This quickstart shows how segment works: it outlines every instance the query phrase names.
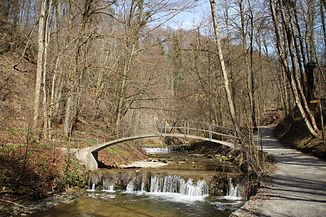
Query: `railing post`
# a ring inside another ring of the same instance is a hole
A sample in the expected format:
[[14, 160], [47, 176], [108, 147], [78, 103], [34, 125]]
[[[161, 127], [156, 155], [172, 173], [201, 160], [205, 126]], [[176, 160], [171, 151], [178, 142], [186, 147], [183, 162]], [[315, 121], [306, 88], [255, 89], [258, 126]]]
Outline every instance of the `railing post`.
[[210, 122], [209, 127], [209, 140], [212, 140], [212, 126]]

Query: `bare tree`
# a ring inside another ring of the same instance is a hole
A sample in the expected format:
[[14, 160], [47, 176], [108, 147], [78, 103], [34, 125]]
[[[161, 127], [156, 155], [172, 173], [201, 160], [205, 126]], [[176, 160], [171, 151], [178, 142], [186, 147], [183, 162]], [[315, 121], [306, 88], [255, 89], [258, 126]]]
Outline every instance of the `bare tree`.
[[[293, 22], [292, 24], [291, 14], [285, 14], [284, 4], [282, 0], [279, 4], [282, 22], [282, 26], [284, 27], [284, 34], [286, 43], [285, 46], [282, 46], [279, 25], [279, 20], [275, 6], [276, 5], [274, 0], [270, 0], [270, 7], [272, 15], [275, 34], [277, 41], [277, 48], [280, 59], [285, 72], [286, 72], [295, 100], [296, 104], [305, 123], [311, 134], [316, 137], [318, 136], [318, 129], [314, 117], [311, 112], [308, 105], [304, 94], [301, 85], [301, 83], [298, 78], [297, 71], [297, 64], [294, 49], [294, 44], [293, 29], [291, 29]], [[288, 53], [291, 63], [287, 61], [288, 57], [287, 55]]]
[[214, 39], [216, 46], [220, 67], [223, 75], [224, 83], [224, 87], [227, 98], [228, 106], [233, 125], [236, 127], [237, 131], [239, 131], [235, 113], [234, 102], [231, 93], [230, 88], [230, 84], [228, 76], [228, 72], [225, 66], [223, 51], [221, 46], [221, 42], [219, 30], [218, 26], [217, 17], [216, 1], [214, 0], [210, 0], [211, 12], [213, 22], [214, 34]]
[[[43, 91], [45, 90], [46, 70], [47, 61], [46, 59], [47, 53], [47, 49], [49, 37], [49, 30], [48, 32], [49, 24], [49, 12], [51, 7], [52, 1], [53, 0], [44, 0], [46, 1], [42, 1], [39, 20], [38, 39], [38, 43], [37, 66], [36, 81], [35, 92], [34, 109], [33, 126], [34, 130], [36, 130], [38, 126], [39, 117], [40, 109], [41, 87], [42, 83], [44, 86]], [[46, 93], [42, 93], [45, 100], [46, 102]], [[43, 76], [43, 81], [42, 79]]]

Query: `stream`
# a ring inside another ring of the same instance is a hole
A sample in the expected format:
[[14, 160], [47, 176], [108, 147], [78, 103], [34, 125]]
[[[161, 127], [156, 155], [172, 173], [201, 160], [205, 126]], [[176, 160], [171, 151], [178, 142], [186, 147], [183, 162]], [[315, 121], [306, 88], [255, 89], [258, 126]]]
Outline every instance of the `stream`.
[[243, 204], [238, 184], [234, 184], [232, 178], [228, 178], [217, 185], [215, 178], [222, 172], [231, 174], [235, 172], [233, 166], [226, 162], [216, 160], [209, 157], [198, 154], [175, 150], [165, 147], [163, 148], [143, 148], [151, 156], [147, 161], [137, 162], [130, 165], [124, 165], [120, 168], [114, 169], [104, 169], [91, 173], [89, 180], [89, 184], [84, 195], [71, 202], [54, 207], [31, 215], [34, 217], [57, 217], [78, 216], [85, 217], [96, 216], [100, 217], [109, 216], [160, 216], [164, 217], [185, 216], [228, 216], [236, 209]]

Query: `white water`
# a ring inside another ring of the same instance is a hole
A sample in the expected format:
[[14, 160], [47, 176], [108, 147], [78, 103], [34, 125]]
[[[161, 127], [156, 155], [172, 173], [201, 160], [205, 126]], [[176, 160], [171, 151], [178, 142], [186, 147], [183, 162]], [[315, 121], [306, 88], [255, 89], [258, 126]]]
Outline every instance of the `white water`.
[[189, 202], [204, 201], [205, 199], [208, 195], [200, 196], [191, 196], [185, 195], [178, 193], [166, 193], [162, 192], [160, 193], [148, 192], [146, 194], [152, 197], [156, 197], [161, 198], [165, 200], [176, 202], [189, 203]]
[[[145, 192], [145, 184], [142, 180], [141, 187], [141, 192]], [[144, 180], [144, 177], [143, 178]]]
[[[209, 188], [205, 180], [199, 180], [195, 182], [191, 179], [186, 180], [178, 176], [174, 175], [161, 175], [157, 174], [152, 176], [148, 179], [146, 179], [146, 176], [141, 177], [137, 183], [136, 181], [136, 177], [132, 177], [129, 181], [124, 189], [119, 189], [125, 191], [126, 193], [147, 194], [151, 196], [160, 197], [167, 200], [177, 201], [179, 202], [186, 201], [190, 202], [193, 201], [204, 200], [208, 196], [209, 192]], [[228, 184], [227, 195], [220, 197], [220, 199], [232, 201], [238, 201], [242, 200], [239, 189], [238, 184], [234, 185], [231, 178], [228, 180]], [[115, 192], [115, 188], [116, 178], [108, 177], [103, 180], [103, 191], [108, 192]], [[96, 191], [96, 186], [94, 182], [90, 189], [86, 190], [92, 192]], [[148, 192], [146, 192], [146, 185], [148, 188]]]
[[115, 192], [115, 190], [114, 189], [116, 180], [111, 176], [106, 177], [108, 178], [103, 178], [102, 183], [103, 188], [102, 191], [107, 192]]
[[[141, 184], [139, 187], [135, 186], [135, 177], [132, 178], [128, 183], [126, 187], [125, 192], [130, 193], [144, 193], [155, 196], [162, 196], [167, 199], [170, 199], [176, 201], [191, 201], [202, 200], [209, 195], [209, 188], [205, 180], [199, 180], [195, 182], [191, 179], [185, 180], [179, 176], [173, 175], [164, 176], [162, 175], [153, 175], [150, 179], [149, 188], [149, 192], [145, 192], [145, 182], [146, 178], [142, 176]], [[228, 187], [226, 196], [219, 197], [222, 199], [227, 200], [241, 200], [242, 198], [240, 194], [239, 187], [238, 185], [234, 185], [231, 178], [230, 178], [228, 182]], [[103, 191], [108, 192], [115, 192], [115, 185], [114, 181], [110, 178], [106, 179], [103, 179]], [[94, 182], [90, 189], [86, 190], [92, 192], [96, 191], [96, 186]]]
[[130, 180], [132, 181], [129, 181], [128, 185], [126, 187], [126, 192], [133, 192], [134, 190], [134, 179]]
[[[179, 176], [173, 175], [163, 176], [165, 175], [154, 175], [150, 178], [149, 187], [149, 192], [145, 192], [145, 183], [146, 177], [142, 177], [140, 186], [136, 186], [135, 177], [129, 180], [125, 190], [126, 193], [144, 193], [155, 196], [163, 196], [167, 198], [179, 201], [183, 200], [187, 201], [196, 200], [202, 200], [207, 197], [209, 192], [209, 188], [205, 180], [199, 180], [195, 182], [191, 179], [185, 180]], [[106, 178], [108, 179], [103, 180], [103, 191], [108, 192], [114, 192], [115, 186], [111, 178]], [[95, 191], [95, 185], [93, 182], [92, 188], [87, 191]]]
[[92, 185], [91, 189], [87, 189], [87, 191], [94, 192], [95, 192], [95, 190], [96, 184], [94, 183], [92, 183]]
[[171, 149], [169, 148], [148, 148], [144, 147], [143, 149], [146, 153], [151, 154], [166, 154], [171, 152]]
[[236, 185], [234, 186], [231, 177], [228, 182], [228, 188], [227, 195], [222, 197], [223, 199], [230, 200], [240, 200], [243, 198], [240, 195], [239, 189], [238, 185]]
[[128, 165], [120, 165], [121, 168], [134, 168], [132, 167], [141, 168], [147, 168], [156, 167], [154, 168], [165, 166], [169, 164], [161, 162], [144, 161], [137, 161], [135, 162], [134, 162]]
[[112, 185], [108, 185], [106, 190], [105, 188], [101, 191], [108, 192], [114, 193], [115, 192], [114, 187], [113, 183]]
[[153, 193], [178, 193], [182, 195], [191, 196], [189, 197], [196, 196], [208, 196], [208, 186], [205, 180], [198, 180], [197, 183], [193, 183], [193, 179], [189, 179], [186, 181], [178, 176], [152, 176], [151, 179], [150, 192]]

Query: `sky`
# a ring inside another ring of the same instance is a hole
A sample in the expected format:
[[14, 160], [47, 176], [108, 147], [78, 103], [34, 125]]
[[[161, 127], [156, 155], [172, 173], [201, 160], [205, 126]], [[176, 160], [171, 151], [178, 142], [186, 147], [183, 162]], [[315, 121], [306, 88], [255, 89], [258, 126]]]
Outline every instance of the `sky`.
[[175, 29], [180, 28], [188, 30], [192, 29], [196, 29], [201, 23], [207, 23], [208, 18], [210, 18], [210, 10], [209, 1], [207, 0], [198, 0], [195, 7], [182, 12], [168, 22], [167, 25]]

